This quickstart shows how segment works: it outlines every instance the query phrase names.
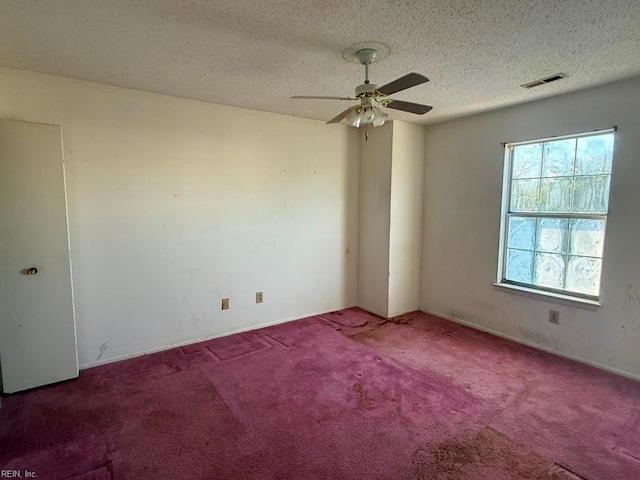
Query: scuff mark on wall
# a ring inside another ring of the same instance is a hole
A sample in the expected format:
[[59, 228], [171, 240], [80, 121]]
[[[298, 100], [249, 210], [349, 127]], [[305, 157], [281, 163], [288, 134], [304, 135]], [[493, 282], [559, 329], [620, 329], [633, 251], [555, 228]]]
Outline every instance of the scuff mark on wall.
[[98, 357], [97, 355], [96, 360], [100, 360], [108, 348], [107, 344], [103, 342], [98, 348], [99, 352]]
[[629, 328], [626, 333], [633, 333], [637, 332], [640, 321], [640, 290], [630, 283], [627, 286], [622, 308], [626, 314], [627, 320], [627, 325]]
[[633, 284], [628, 284], [626, 290], [624, 305], [628, 306], [634, 303], [640, 303], [640, 291], [637, 290]]

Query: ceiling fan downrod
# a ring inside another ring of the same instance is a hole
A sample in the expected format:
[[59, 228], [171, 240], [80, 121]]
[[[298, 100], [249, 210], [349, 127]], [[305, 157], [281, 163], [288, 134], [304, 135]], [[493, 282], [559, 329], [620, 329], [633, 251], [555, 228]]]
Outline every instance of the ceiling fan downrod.
[[357, 98], [362, 98], [371, 97], [376, 90], [378, 86], [375, 84], [370, 83], [369, 76], [369, 65], [375, 61], [377, 50], [370, 48], [364, 48], [356, 52], [356, 56], [361, 64], [364, 65], [365, 71], [365, 78], [364, 83], [356, 87], [355, 92]]
[[364, 84], [370, 84], [369, 77], [369, 66], [375, 59], [378, 50], [371, 48], [364, 48], [356, 52], [356, 56], [360, 62], [365, 68], [365, 79]]

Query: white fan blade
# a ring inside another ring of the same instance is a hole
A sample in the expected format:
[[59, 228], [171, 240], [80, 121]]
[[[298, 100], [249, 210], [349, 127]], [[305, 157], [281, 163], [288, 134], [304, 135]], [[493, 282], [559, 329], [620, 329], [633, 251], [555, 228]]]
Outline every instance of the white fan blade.
[[327, 122], [327, 124], [337, 123], [339, 122], [348, 116], [355, 107], [350, 107], [342, 112], [332, 119]]

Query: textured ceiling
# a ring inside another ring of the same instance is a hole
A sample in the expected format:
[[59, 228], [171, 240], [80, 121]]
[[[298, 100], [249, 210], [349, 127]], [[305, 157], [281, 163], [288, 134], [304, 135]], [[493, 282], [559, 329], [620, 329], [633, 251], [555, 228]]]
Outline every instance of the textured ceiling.
[[[290, 100], [294, 94], [350, 95], [363, 78], [363, 68], [344, 59], [342, 53], [350, 45], [370, 40], [386, 44], [391, 50], [387, 58], [371, 66], [370, 79], [379, 86], [413, 70], [428, 76], [431, 82], [397, 94], [394, 98], [433, 105], [435, 110], [421, 117], [392, 110], [391, 117], [425, 124], [630, 77], [640, 75], [640, 3], [636, 0], [464, 0], [454, 1], [432, 0], [309, 0], [217, 0], [0, 0], [0, 65], [187, 98], [309, 118], [328, 120], [351, 103], [336, 101]], [[562, 71], [569, 78], [531, 90], [521, 89], [520, 84]]]

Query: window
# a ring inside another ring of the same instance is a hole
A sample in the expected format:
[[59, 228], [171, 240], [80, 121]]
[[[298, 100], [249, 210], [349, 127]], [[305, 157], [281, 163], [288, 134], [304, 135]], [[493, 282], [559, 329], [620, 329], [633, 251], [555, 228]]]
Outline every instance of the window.
[[605, 131], [529, 142], [506, 144], [505, 149], [505, 183], [503, 189], [503, 209], [499, 283], [516, 285], [539, 290], [595, 300], [599, 297], [603, 250], [607, 218], [614, 139], [614, 129]]

